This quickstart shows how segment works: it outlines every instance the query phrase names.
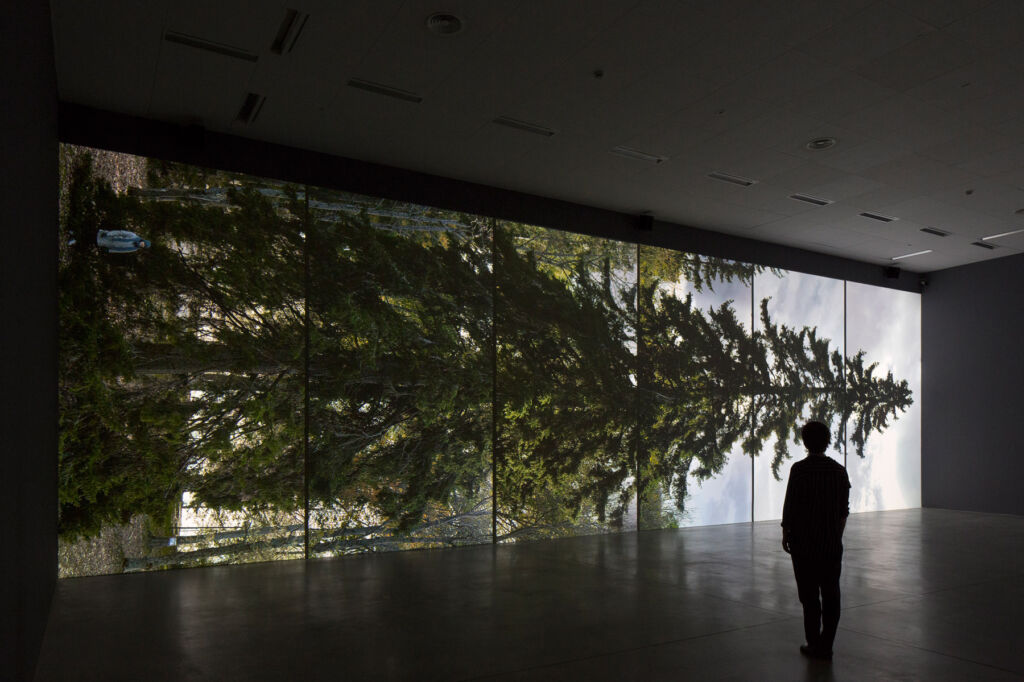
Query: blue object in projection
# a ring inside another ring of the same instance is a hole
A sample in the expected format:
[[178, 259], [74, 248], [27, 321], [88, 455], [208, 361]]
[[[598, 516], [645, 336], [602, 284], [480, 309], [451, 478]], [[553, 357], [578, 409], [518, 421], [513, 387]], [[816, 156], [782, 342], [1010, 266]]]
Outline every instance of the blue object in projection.
[[108, 251], [110, 253], [130, 253], [150, 246], [150, 242], [140, 237], [133, 232], [124, 230], [99, 230], [97, 233], [97, 246]]

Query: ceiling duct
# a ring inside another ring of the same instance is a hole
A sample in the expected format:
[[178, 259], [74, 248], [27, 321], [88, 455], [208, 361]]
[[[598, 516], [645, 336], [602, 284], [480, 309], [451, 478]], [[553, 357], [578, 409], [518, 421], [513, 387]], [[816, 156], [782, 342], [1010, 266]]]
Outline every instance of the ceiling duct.
[[935, 228], [929, 227], [924, 227], [919, 231], [941, 237], [950, 236], [951, 232], [946, 231]]
[[414, 103], [419, 103], [424, 99], [418, 94], [381, 84], [356, 78], [352, 78], [347, 83], [348, 86], [376, 94]]
[[748, 187], [758, 182], [755, 180], [716, 171], [707, 175], [709, 178], [745, 187]]
[[979, 241], [971, 242], [972, 245], [989, 250], [993, 250], [997, 247], [994, 245]]
[[493, 119], [493, 123], [547, 137], [553, 136], [555, 131], [540, 125], [504, 116], [500, 116]]
[[863, 212], [858, 215], [866, 218], [887, 223], [892, 222], [897, 219], [895, 218], [879, 214], [867, 212]]
[[293, 9], [286, 9], [284, 17], [270, 49], [272, 53], [279, 55], [286, 54], [293, 50], [309, 18], [309, 14]]
[[266, 100], [265, 96], [254, 93], [248, 93], [236, 117], [237, 121], [247, 124], [251, 124], [255, 122], [261, 111]]
[[652, 154], [624, 146], [616, 146], [610, 150], [612, 153], [626, 158], [659, 164], [668, 159], [663, 156]]
[[169, 30], [164, 32], [164, 39], [169, 42], [175, 43], [202, 50], [251, 62], [256, 62], [259, 57], [254, 53], [240, 48], [211, 41], [179, 32]]
[[831, 200], [824, 199], [803, 194], [794, 194], [789, 196], [791, 199], [819, 206], [824, 206], [833, 203]]

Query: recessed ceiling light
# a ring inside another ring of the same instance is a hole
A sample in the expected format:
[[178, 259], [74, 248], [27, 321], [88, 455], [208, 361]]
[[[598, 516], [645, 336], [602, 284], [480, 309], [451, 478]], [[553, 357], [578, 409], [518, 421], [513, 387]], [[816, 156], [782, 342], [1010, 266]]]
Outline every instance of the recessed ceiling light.
[[924, 250], [910, 253], [891, 258], [892, 261], [896, 261], [917, 256], [934, 252], [931, 248], [927, 250]]
[[824, 199], [799, 193], [788, 196], [792, 199], [819, 206], [827, 205], [833, 203], [831, 200]]
[[504, 116], [500, 116], [493, 119], [493, 123], [547, 137], [553, 136], [556, 131], [540, 125]]
[[420, 95], [389, 86], [356, 78], [352, 78], [347, 83], [348, 86], [369, 92], [419, 104], [424, 99]]
[[758, 182], [755, 180], [739, 176], [736, 176], [716, 171], [713, 172], [708, 174], [707, 177], [720, 181], [726, 182], [744, 187], [748, 187]]
[[668, 158], [623, 146], [616, 146], [609, 151], [614, 154], [635, 160], [645, 161], [655, 163], [661, 163]]
[[924, 227], [919, 231], [941, 237], [945, 237], [950, 235], [952, 233], [945, 231], [936, 228], [928, 227]]
[[816, 151], [827, 149], [832, 147], [836, 144], [837, 140], [831, 137], [822, 137], [813, 139], [806, 143], [805, 147], [809, 150]]
[[982, 241], [992, 240], [1016, 234], [1024, 232], [1024, 229], [1018, 229], [993, 235], [982, 237]]
[[447, 36], [454, 35], [462, 31], [463, 23], [461, 19], [453, 14], [445, 12], [436, 12], [427, 17], [426, 22], [427, 29], [438, 35]]

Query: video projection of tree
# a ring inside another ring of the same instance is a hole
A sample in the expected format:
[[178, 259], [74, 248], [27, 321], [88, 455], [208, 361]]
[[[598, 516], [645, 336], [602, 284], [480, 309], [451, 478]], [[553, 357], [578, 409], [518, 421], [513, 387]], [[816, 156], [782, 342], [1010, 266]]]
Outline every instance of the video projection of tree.
[[757, 359], [752, 379], [754, 398], [754, 438], [758, 452], [754, 461], [754, 520], [781, 519], [789, 466], [807, 455], [800, 436], [800, 426], [809, 419], [816, 419], [830, 425], [833, 442], [827, 454], [843, 464], [843, 396], [844, 312], [843, 281], [795, 272], [759, 273], [755, 279], [754, 292], [758, 308], [755, 312], [755, 334], [768, 350], [765, 356]]
[[[59, 571], [64, 576], [537, 538], [748, 520], [750, 491], [768, 490], [759, 518], [773, 517], [772, 490], [783, 492], [788, 460], [804, 455], [796, 440], [799, 423], [809, 414], [829, 420], [840, 444], [849, 428], [852, 454], [863, 443], [865, 457], [850, 474], [866, 482], [899, 459], [903, 501], [915, 502], [912, 474], [920, 462], [912, 408], [920, 343], [912, 327], [893, 323], [883, 343], [878, 328], [865, 326], [843, 362], [841, 300], [831, 295], [842, 282], [448, 211], [65, 145], [61, 149], [59, 428]], [[889, 292], [850, 300], [849, 320], [867, 319], [863, 308], [884, 305], [896, 318], [913, 313], [916, 296]], [[757, 456], [759, 478], [748, 478], [749, 456]], [[889, 357], [900, 343], [912, 347], [898, 360]]]
[[751, 286], [755, 268], [747, 264], [654, 247], [640, 246], [640, 376], [639, 393], [640, 529], [653, 529], [740, 522], [751, 520], [751, 460], [742, 449], [750, 401], [744, 390], [752, 346], [750, 336]]
[[491, 440], [492, 358], [492, 220], [479, 217], [314, 188], [310, 195], [310, 367], [309, 453], [310, 457], [310, 556], [331, 556], [377, 550], [406, 549], [492, 542]]
[[[846, 465], [851, 482], [851, 512], [858, 512], [919, 507], [921, 503], [920, 430], [920, 400], [907, 404], [920, 390], [921, 356], [920, 341], [921, 299], [917, 294], [850, 282], [847, 286], [847, 342], [856, 352], [847, 358], [847, 391], [855, 415], [847, 431]], [[863, 390], [882, 378], [890, 393], [880, 393]], [[908, 383], [891, 381], [890, 377], [900, 377]]]
[[496, 541], [507, 541], [636, 529], [634, 453], [635, 301], [635, 245], [550, 229], [500, 222], [494, 235], [497, 424], [496, 457]]
[[[303, 556], [303, 371], [302, 205], [295, 187], [119, 154], [62, 146], [59, 287], [59, 571], [67, 576]], [[151, 246], [127, 254], [100, 247], [106, 230], [132, 231]]]

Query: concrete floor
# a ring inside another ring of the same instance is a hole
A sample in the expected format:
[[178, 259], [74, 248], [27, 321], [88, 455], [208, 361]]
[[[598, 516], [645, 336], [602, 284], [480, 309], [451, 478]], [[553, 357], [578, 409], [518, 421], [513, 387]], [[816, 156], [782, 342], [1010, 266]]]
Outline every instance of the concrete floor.
[[781, 551], [778, 522], [587, 537], [519, 545], [410, 552], [305, 562], [298, 561], [65, 580], [59, 583], [37, 673], [37, 680], [467, 680], [721, 680], [1021, 680], [1024, 668], [1024, 517], [921, 509], [853, 515], [848, 523], [843, 578], [843, 610], [832, 663], [806, 661], [797, 651], [802, 639], [801, 613], [788, 556]]

